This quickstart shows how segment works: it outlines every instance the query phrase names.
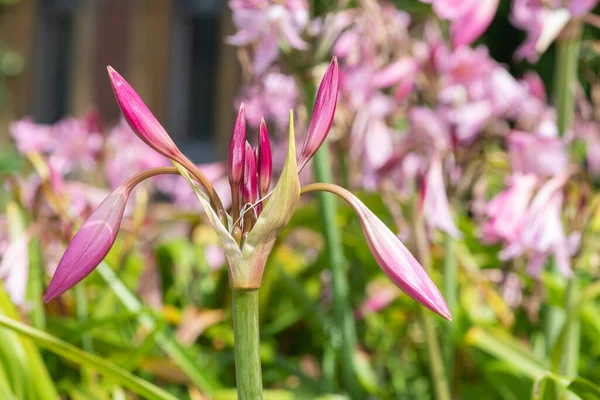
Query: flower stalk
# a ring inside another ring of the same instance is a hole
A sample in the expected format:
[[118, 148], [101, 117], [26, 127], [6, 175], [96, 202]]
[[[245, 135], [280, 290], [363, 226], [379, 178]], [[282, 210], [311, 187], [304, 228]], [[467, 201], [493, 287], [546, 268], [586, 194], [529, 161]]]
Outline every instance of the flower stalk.
[[245, 400], [254, 400], [263, 398], [262, 389], [262, 379], [260, 355], [259, 321], [258, 317], [259, 313], [259, 293], [257, 289], [251, 290], [247, 290], [233, 289], [233, 319], [236, 374], [236, 382], [238, 399]]
[[[338, 355], [342, 366], [345, 385], [350, 395], [361, 397], [356, 377], [354, 361], [354, 351], [356, 343], [356, 328], [351, 308], [348, 303], [349, 293], [349, 286], [346, 268], [347, 264], [344, 253], [340, 231], [336, 222], [337, 206], [335, 197], [329, 193], [321, 192], [316, 195], [323, 224], [327, 251], [332, 274], [333, 309], [334, 325], [332, 329], [337, 330], [336, 334], [341, 340], [338, 350]], [[313, 155], [313, 171], [316, 182], [328, 183], [333, 181], [329, 150], [325, 145]], [[312, 109], [312, 103], [315, 96], [315, 87], [311, 82], [304, 83], [305, 99], [308, 110]], [[301, 158], [299, 166], [303, 166]]]
[[[444, 280], [443, 293], [451, 314], [456, 315], [457, 306], [458, 284], [458, 266], [455, 251], [455, 240], [452, 236], [445, 234], [443, 269], [444, 271]], [[454, 337], [456, 329], [454, 324], [450, 321], [446, 321], [444, 329], [445, 329], [443, 350], [446, 369], [446, 376], [450, 379], [453, 373], [454, 355]]]
[[[430, 371], [436, 400], [452, 400], [447, 374], [446, 376], [444, 359], [441, 351], [436, 330], [430, 315], [422, 308], [420, 310], [420, 317], [423, 328], [425, 332], [425, 337], [429, 360]], [[431, 270], [431, 257], [425, 227], [423, 216], [417, 204], [413, 211], [413, 232], [416, 257], [426, 271]]]
[[[575, 105], [575, 93], [578, 81], [578, 65], [581, 36], [581, 29], [580, 22], [574, 20], [563, 31], [557, 42], [555, 86], [555, 97], [557, 117], [557, 123], [560, 135], [564, 136], [570, 127], [573, 118]], [[578, 294], [578, 285], [576, 271], [571, 275], [568, 280], [565, 292], [564, 307], [566, 316], [563, 328], [564, 336], [563, 346], [559, 370], [559, 374], [567, 376], [576, 376], [580, 343], [580, 319], [573, 314], [577, 312], [574, 305]], [[550, 322], [557, 323], [556, 309], [549, 311]], [[552, 325], [548, 324], [551, 333], [555, 331]], [[552, 337], [547, 338], [550, 347], [552, 343]]]

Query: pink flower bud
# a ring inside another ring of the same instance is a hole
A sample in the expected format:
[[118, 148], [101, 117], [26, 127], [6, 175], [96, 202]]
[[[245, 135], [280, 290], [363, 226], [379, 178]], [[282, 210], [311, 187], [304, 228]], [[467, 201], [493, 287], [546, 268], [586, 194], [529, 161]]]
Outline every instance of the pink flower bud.
[[259, 134], [258, 159], [258, 168], [260, 196], [266, 195], [270, 187], [272, 172], [272, 159], [271, 148], [267, 128], [264, 119], [261, 119]]
[[256, 153], [247, 141], [245, 144], [245, 154], [243, 174], [242, 193], [244, 203], [255, 203], [258, 198], [257, 166]]
[[93, 212], [79, 230], [65, 251], [51, 280], [44, 298], [44, 303], [48, 302], [72, 287], [92, 272], [107, 254], [115, 241], [125, 208], [127, 200], [132, 188], [122, 184], [110, 194]]
[[331, 127], [333, 120], [337, 103], [338, 89], [338, 67], [337, 58], [334, 56], [323, 78], [318, 90], [312, 116], [308, 130], [300, 155], [298, 162], [298, 169], [301, 170], [312, 156], [314, 155], [324, 141]]
[[165, 130], [144, 103], [140, 97], [124, 78], [116, 71], [112, 67], [108, 66], [107, 68], [115, 96], [119, 106], [125, 118], [132, 129], [146, 144], [159, 153], [178, 162], [182, 162], [185, 158]]
[[122, 219], [128, 198], [134, 187], [145, 179], [158, 175], [175, 173], [175, 169], [163, 168], [154, 168], [138, 173], [126, 181], [109, 194], [92, 213], [81, 227], [67, 247], [51, 280], [44, 298], [44, 303], [48, 302], [72, 287], [92, 272], [100, 263], [108, 253], [115, 241]]
[[230, 144], [228, 160], [228, 178], [233, 190], [238, 187], [242, 179], [242, 175], [244, 167], [245, 148], [246, 138], [246, 130], [245, 107], [243, 102], [240, 106], [235, 124], [233, 130]]
[[[446, 319], [451, 320], [452, 318], [446, 303], [442, 295], [427, 273], [420, 264], [393, 232], [354, 195], [345, 189], [331, 184], [313, 184], [303, 188], [304, 193], [320, 190], [328, 191], [341, 197], [351, 206], [358, 216], [369, 248], [378, 265], [393, 283], [412, 298]], [[314, 187], [307, 190], [310, 186]]]

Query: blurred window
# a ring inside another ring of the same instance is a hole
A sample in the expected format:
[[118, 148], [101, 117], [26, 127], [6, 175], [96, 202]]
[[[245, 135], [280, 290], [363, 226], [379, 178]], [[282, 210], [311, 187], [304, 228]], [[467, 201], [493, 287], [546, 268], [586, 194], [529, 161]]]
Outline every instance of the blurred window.
[[38, 19], [36, 38], [35, 56], [34, 83], [32, 105], [32, 113], [37, 122], [50, 123], [55, 122], [67, 113], [69, 86], [69, 77], [72, 54], [72, 45], [73, 19], [76, 6], [76, 0], [39, 0]]
[[171, 52], [171, 71], [169, 123], [170, 131], [178, 142], [185, 148], [185, 153], [193, 155], [197, 161], [216, 160], [216, 122], [214, 117], [217, 109], [216, 100], [216, 92], [218, 51], [222, 43], [219, 37], [219, 25], [222, 2], [215, 0], [178, 0], [175, 10]]

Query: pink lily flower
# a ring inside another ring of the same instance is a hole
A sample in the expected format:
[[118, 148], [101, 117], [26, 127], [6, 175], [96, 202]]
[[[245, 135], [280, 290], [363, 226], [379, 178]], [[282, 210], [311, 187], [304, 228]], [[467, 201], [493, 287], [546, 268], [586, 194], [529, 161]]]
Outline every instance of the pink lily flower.
[[243, 46], [252, 43], [256, 44], [254, 59], [254, 68], [257, 75], [262, 74], [277, 57], [279, 53], [279, 42], [284, 41], [294, 49], [303, 50], [308, 49], [308, 45], [300, 36], [309, 23], [308, 4], [306, 0], [287, 0], [283, 1], [265, 0], [229, 0], [229, 6], [232, 10], [234, 23], [240, 30], [234, 35], [228, 38], [229, 43], [238, 46]]
[[[169, 156], [177, 168], [159, 168], [143, 172], [128, 180], [109, 195], [84, 224], [67, 248], [51, 281], [44, 299], [47, 302], [64, 292], [89, 274], [107, 254], [115, 240], [128, 196], [137, 184], [153, 175], [178, 173], [182, 174], [194, 190], [219, 238], [228, 263], [231, 286], [238, 289], [255, 289], [260, 287], [265, 265], [277, 237], [288, 224], [301, 194], [320, 190], [334, 193], [346, 200], [358, 215], [368, 244], [375, 259], [385, 274], [408, 295], [444, 318], [451, 319], [446, 303], [432, 280], [398, 238], [355, 196], [343, 188], [330, 184], [313, 184], [301, 188], [298, 173], [326, 138], [335, 111], [337, 96], [337, 64], [334, 57], [318, 90], [309, 130], [298, 163], [296, 157], [293, 117], [291, 112], [287, 158], [282, 172], [274, 189], [263, 198], [257, 199], [259, 191], [256, 152], [248, 143], [239, 144], [245, 133], [245, 125], [238, 116], [232, 141], [229, 175], [232, 191], [238, 191], [240, 183], [244, 205], [234, 203], [234, 219], [224, 210], [222, 203], [213, 186], [199, 170], [165, 137], [166, 133], [130, 86], [113, 69], [109, 71], [117, 99], [134, 131], [159, 153]], [[239, 166], [243, 163], [243, 177], [238, 182]], [[263, 203], [260, 212], [255, 208], [258, 203]], [[237, 151], [243, 144], [244, 152]]]
[[517, 238], [507, 245], [500, 254], [501, 259], [511, 259], [525, 253], [530, 254], [529, 272], [533, 275], [537, 275], [545, 263], [548, 255], [553, 254], [556, 260], [559, 269], [566, 277], [572, 274], [569, 258], [577, 248], [577, 235], [567, 238], [565, 234], [561, 219], [562, 204], [563, 200], [562, 189], [571, 172], [565, 172], [551, 179], [541, 188], [533, 199], [523, 219]]
[[450, 20], [450, 35], [455, 48], [468, 45], [472, 43], [481, 36], [489, 26], [494, 17], [498, 6], [499, 0], [420, 0], [427, 3], [432, 3], [434, 12], [442, 19]]
[[485, 213], [489, 219], [482, 229], [483, 240], [488, 243], [496, 242], [501, 240], [510, 243], [517, 239], [533, 193], [537, 180], [534, 175], [527, 175], [516, 173], [510, 178], [508, 186], [506, 189], [494, 197], [485, 207]]

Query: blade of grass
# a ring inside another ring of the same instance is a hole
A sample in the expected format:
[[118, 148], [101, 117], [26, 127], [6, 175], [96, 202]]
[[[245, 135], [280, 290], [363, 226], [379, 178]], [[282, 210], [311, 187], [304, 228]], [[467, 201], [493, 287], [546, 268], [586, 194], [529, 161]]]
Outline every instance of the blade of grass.
[[91, 368], [104, 375], [113, 379], [134, 392], [151, 400], [176, 400], [176, 398], [158, 387], [129, 373], [125, 370], [101, 358], [85, 352], [76, 347], [49, 334], [29, 326], [21, 323], [6, 316], [0, 314], [0, 326], [29, 338], [37, 344], [62, 357], [79, 365]]
[[[182, 348], [181, 345], [166, 331], [164, 330], [156, 333], [156, 341], [159, 347], [166, 353], [200, 390], [208, 394], [212, 393], [215, 389], [219, 388], [219, 384], [207, 376], [203, 371], [198, 368], [193, 360], [187, 355], [188, 351]], [[98, 267], [97, 270], [125, 307], [129, 312], [140, 313], [144, 310], [140, 301], [134, 296], [120, 279], [116, 275], [106, 262], [102, 262]], [[149, 314], [140, 314], [137, 321], [149, 330], [153, 330], [156, 325], [156, 321]]]

